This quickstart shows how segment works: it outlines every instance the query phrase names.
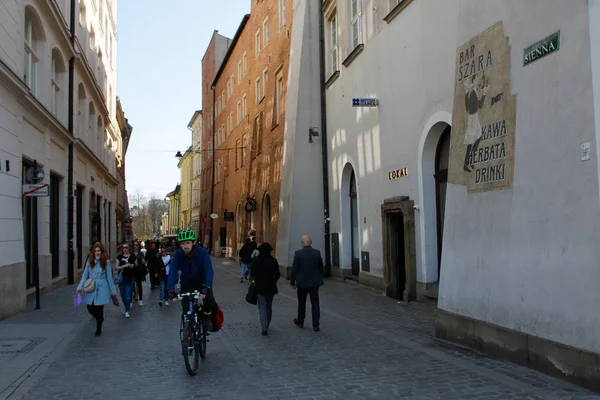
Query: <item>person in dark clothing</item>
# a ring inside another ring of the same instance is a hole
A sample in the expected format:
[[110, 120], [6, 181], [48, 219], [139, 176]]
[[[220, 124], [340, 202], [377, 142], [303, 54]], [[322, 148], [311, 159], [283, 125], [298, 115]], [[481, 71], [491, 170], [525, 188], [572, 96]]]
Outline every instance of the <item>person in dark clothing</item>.
[[[133, 244], [134, 266], [135, 286], [134, 291], [137, 290], [138, 305], [143, 307], [143, 289], [142, 282], [146, 281], [145, 277], [147, 273], [147, 269], [145, 261], [144, 254], [141, 250], [141, 244], [138, 242], [134, 242]], [[135, 292], [134, 295], [135, 298]]]
[[257, 247], [259, 254], [252, 262], [252, 280], [255, 285], [254, 289], [257, 294], [258, 302], [259, 316], [262, 329], [261, 335], [267, 336], [268, 329], [272, 318], [272, 305], [274, 297], [278, 292], [277, 283], [280, 277], [279, 265], [276, 259], [270, 255], [273, 249], [269, 243], [264, 242]]
[[171, 262], [171, 256], [167, 253], [167, 249], [163, 247], [161, 250], [161, 255], [157, 257], [156, 279], [159, 283], [160, 290], [159, 297], [159, 306], [163, 307], [163, 304], [169, 305], [168, 298], [165, 304], [165, 295], [167, 294], [168, 272], [168, 268]]
[[158, 253], [158, 248], [154, 242], [148, 242], [149, 246], [146, 252], [145, 257], [150, 276], [151, 290], [153, 290], [160, 285], [159, 281], [156, 277], [158, 273], [159, 266], [158, 261], [159, 256]]
[[256, 241], [249, 238], [247, 238], [245, 243], [240, 250], [238, 254], [241, 265], [241, 269], [240, 280], [243, 284], [244, 279], [248, 279], [248, 277], [251, 273], [252, 253], [257, 249]]
[[304, 325], [306, 302], [307, 296], [310, 296], [312, 311], [312, 318], [313, 330], [316, 332], [320, 331], [320, 315], [319, 292], [319, 287], [323, 285], [323, 262], [320, 251], [312, 248], [312, 239], [307, 235], [301, 239], [302, 249], [296, 251], [294, 255], [291, 275], [290, 284], [293, 289], [297, 288], [298, 308], [298, 314], [294, 322], [300, 329]]
[[133, 293], [133, 288], [135, 284], [135, 277], [134, 264], [137, 257], [130, 252], [130, 247], [128, 243], [124, 243], [122, 246], [122, 254], [117, 255], [116, 259], [118, 263], [116, 267], [117, 271], [121, 274], [122, 280], [119, 286], [121, 296], [125, 310], [125, 317], [130, 319], [130, 311]]

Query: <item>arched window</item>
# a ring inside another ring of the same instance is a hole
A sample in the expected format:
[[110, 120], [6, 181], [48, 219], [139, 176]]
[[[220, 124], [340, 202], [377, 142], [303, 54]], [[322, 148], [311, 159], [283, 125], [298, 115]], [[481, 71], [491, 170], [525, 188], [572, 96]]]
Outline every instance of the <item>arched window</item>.
[[53, 114], [58, 117], [62, 113], [64, 101], [63, 98], [62, 93], [64, 93], [65, 83], [66, 68], [59, 50], [55, 48], [52, 52], [52, 65], [51, 88], [51, 109]]
[[262, 217], [263, 221], [262, 226], [262, 242], [270, 242], [271, 218], [271, 209], [270, 194], [266, 193], [263, 200], [262, 211]]
[[90, 101], [88, 107], [88, 130], [91, 134], [93, 131], [92, 125], [95, 118], [95, 107], [92, 101]]
[[84, 137], [86, 124], [86, 120], [85, 119], [87, 114], [86, 105], [87, 104], [86, 99], [86, 92], [83, 83], [80, 82], [78, 86], [78, 94], [77, 92], [78, 100], [77, 123], [78, 125], [79, 137]]
[[97, 142], [100, 149], [101, 151], [104, 146], [105, 140], [106, 140], [105, 136], [103, 119], [101, 115], [98, 115], [97, 120], [97, 131], [96, 142]]
[[23, 77], [24, 81], [34, 95], [36, 92], [36, 87], [38, 64], [40, 60], [39, 55], [42, 54], [41, 44], [44, 39], [41, 23], [35, 11], [30, 7], [26, 7], [25, 10], [24, 43], [24, 70]]
[[80, 0], [80, 6], [79, 23], [81, 27], [86, 27], [86, 9], [85, 2], [82, 0]]

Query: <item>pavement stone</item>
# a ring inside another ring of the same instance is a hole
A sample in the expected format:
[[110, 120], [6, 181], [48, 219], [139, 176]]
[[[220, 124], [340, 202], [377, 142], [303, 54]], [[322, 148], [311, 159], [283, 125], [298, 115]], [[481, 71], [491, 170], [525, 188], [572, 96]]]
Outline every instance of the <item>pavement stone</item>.
[[[20, 365], [20, 379], [0, 378], [0, 398], [63, 399], [83, 398], [92, 399], [166, 399], [186, 395], [209, 399], [348, 399], [566, 399], [577, 400], [600, 399], [600, 395], [521, 366], [481, 355], [473, 351], [436, 340], [433, 335], [434, 323], [433, 307], [420, 303], [405, 305], [363, 286], [330, 278], [321, 291], [321, 333], [310, 330], [310, 311], [303, 330], [292, 324], [296, 308], [295, 293], [284, 278], [279, 283], [280, 294], [275, 298], [272, 326], [268, 337], [261, 336], [257, 308], [244, 302], [247, 283], [240, 283], [237, 263], [215, 258], [215, 297], [226, 315], [223, 330], [210, 336], [207, 355], [196, 377], [189, 376], [184, 367], [178, 335], [180, 310], [177, 304], [159, 308], [157, 291], [146, 290], [145, 307], [134, 306], [131, 319], [124, 319], [122, 308], [105, 307], [106, 319], [102, 337], [94, 337], [95, 324], [82, 306], [74, 311], [70, 303], [73, 287], [58, 290], [42, 298], [42, 310], [28, 312], [0, 323], [0, 338], [42, 338], [29, 352], [6, 360]], [[28, 362], [38, 366], [37, 373], [27, 373]], [[0, 367], [2, 375], [11, 368]]]

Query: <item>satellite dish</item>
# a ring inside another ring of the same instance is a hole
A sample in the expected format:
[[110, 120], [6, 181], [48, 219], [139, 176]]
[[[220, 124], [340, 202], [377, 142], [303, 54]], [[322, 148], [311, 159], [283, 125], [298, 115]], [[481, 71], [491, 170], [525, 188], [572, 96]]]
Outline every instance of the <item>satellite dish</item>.
[[217, 215], [219, 214], [213, 213], [210, 215], [211, 220], [212, 219], [218, 219], [219, 216]]

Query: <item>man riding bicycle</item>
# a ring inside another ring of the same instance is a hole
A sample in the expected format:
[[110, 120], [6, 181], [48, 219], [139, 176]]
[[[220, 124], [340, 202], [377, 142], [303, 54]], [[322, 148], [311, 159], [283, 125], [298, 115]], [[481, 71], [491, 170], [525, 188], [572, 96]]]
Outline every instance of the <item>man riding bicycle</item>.
[[[212, 291], [214, 273], [210, 257], [208, 251], [200, 246], [195, 246], [194, 242], [196, 238], [195, 232], [189, 229], [184, 229], [178, 235], [178, 240], [181, 249], [177, 249], [173, 255], [169, 272], [167, 286], [170, 300], [174, 297], [174, 289], [177, 279], [179, 270], [181, 271], [180, 282], [181, 287], [180, 293], [192, 292], [198, 290], [201, 294], [200, 299], [203, 300], [203, 314], [210, 317], [216, 307]], [[209, 317], [205, 320], [212, 326], [212, 318]], [[187, 313], [186, 308], [182, 306], [182, 313]]]

